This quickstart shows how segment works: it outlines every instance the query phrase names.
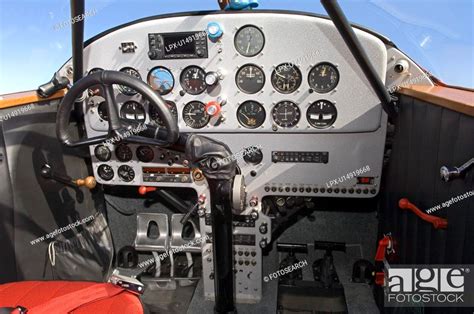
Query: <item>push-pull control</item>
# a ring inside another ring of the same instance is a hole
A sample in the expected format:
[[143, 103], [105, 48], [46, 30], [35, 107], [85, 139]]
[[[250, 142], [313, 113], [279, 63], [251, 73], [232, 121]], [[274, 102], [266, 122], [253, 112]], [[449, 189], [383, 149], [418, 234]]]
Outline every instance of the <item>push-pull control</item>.
[[407, 199], [403, 198], [399, 200], [399, 207], [403, 209], [407, 209], [411, 211], [416, 215], [423, 220], [432, 224], [435, 229], [446, 229], [448, 225], [448, 221], [446, 219], [432, 215], [424, 213]]
[[56, 173], [49, 164], [44, 164], [41, 169], [41, 176], [46, 179], [54, 180], [55, 181], [69, 186], [78, 187], [84, 186], [88, 189], [92, 189], [96, 187], [96, 179], [92, 176], [84, 177], [86, 178], [73, 179], [66, 175]]
[[460, 177], [463, 177], [468, 170], [474, 165], [474, 158], [471, 158], [471, 159], [459, 167], [455, 167], [443, 166], [440, 169], [440, 173], [441, 179], [447, 182]]

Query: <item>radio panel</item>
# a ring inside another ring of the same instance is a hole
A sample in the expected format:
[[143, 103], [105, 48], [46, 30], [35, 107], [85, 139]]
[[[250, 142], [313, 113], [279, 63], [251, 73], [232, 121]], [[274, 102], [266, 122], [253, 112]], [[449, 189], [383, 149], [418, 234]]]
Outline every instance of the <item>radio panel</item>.
[[154, 33], [148, 34], [149, 50], [148, 55], [151, 60], [180, 59], [208, 58], [207, 34], [204, 30], [200, 32], [187, 32], [165, 33]]

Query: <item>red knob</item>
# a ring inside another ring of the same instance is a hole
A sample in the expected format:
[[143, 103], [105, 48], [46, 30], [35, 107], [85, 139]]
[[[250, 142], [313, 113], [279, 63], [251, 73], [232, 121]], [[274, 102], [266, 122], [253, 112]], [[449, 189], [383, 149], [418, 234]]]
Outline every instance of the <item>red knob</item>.
[[138, 192], [140, 195], [144, 195], [148, 193], [149, 192], [155, 191], [158, 189], [154, 187], [140, 186], [138, 190]]
[[219, 115], [221, 111], [221, 105], [216, 101], [211, 101], [207, 103], [205, 107], [206, 112], [209, 116], [213, 116], [215, 117]]

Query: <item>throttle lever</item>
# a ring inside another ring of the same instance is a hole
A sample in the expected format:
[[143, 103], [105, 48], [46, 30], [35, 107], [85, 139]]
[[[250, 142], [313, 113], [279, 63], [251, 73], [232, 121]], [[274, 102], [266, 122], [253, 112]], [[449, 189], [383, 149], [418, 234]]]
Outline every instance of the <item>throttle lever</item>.
[[96, 184], [95, 177], [89, 176], [83, 179], [79, 179], [75, 180], [68, 176], [55, 173], [52, 168], [49, 164], [44, 164], [41, 168], [40, 174], [43, 178], [53, 180], [68, 186], [75, 187], [85, 186], [86, 188], [91, 189], [95, 188]]
[[459, 167], [455, 167], [443, 166], [440, 169], [440, 173], [441, 179], [447, 182], [457, 178], [462, 177], [469, 168], [474, 165], [474, 158], [471, 158], [471, 159]]

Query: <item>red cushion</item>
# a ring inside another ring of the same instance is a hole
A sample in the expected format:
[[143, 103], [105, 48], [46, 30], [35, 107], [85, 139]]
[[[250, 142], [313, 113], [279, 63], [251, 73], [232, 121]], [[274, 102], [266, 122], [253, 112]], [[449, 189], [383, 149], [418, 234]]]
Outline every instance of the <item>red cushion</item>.
[[[93, 282], [48, 281], [25, 281], [0, 285], [0, 307], [11, 307], [22, 306], [29, 309], [41, 304], [47, 303], [48, 300], [89, 287], [98, 284]], [[137, 296], [127, 292], [123, 292], [108, 298], [96, 301], [82, 306], [71, 312], [75, 314], [99, 313], [103, 314], [111, 313], [143, 314], [143, 309], [140, 301]]]

